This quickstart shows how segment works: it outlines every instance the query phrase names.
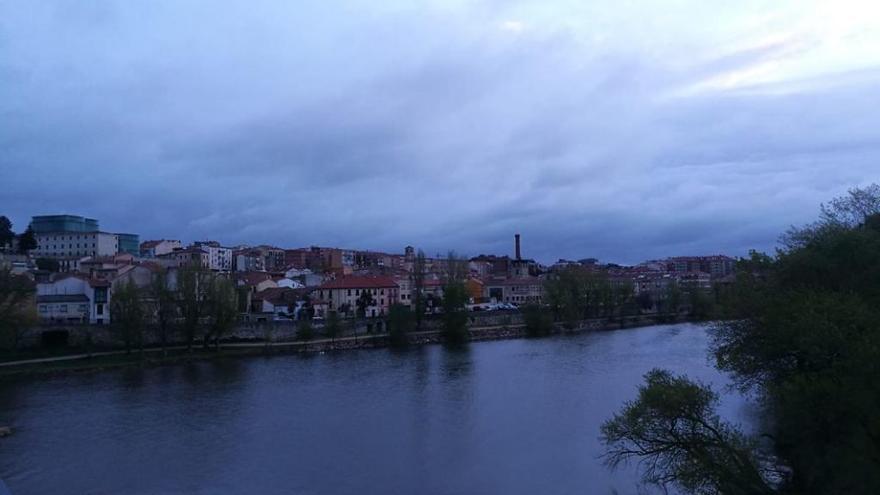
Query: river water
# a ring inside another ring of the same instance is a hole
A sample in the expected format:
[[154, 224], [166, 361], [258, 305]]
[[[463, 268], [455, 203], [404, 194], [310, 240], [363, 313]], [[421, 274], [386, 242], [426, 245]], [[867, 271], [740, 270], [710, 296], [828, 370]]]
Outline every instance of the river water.
[[[634, 395], [644, 373], [655, 366], [690, 375], [721, 389], [726, 382], [707, 359], [707, 334], [703, 326], [677, 324], [530, 340], [472, 343], [465, 351], [428, 346], [401, 351], [379, 349], [310, 355], [284, 355], [208, 361], [175, 366], [81, 374], [0, 383], [0, 425], [12, 425], [15, 435], [0, 440], [0, 475], [14, 495], [47, 494], [582, 494], [637, 493], [637, 475], [633, 467], [610, 472], [600, 461], [599, 425]], [[723, 416], [747, 423], [748, 409], [739, 397], [724, 395]]]

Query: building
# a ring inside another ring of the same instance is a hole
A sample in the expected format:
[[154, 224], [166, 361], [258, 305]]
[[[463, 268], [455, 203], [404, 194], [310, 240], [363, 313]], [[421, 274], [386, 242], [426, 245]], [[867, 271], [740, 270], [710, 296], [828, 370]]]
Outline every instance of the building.
[[48, 258], [58, 260], [62, 271], [76, 270], [80, 259], [86, 257], [114, 256], [119, 251], [117, 235], [108, 233], [94, 231], [96, 232], [51, 232], [35, 234], [37, 248], [31, 253], [38, 258]]
[[118, 241], [118, 253], [127, 253], [136, 256], [140, 256], [140, 246], [139, 235], [127, 233], [116, 233]]
[[106, 280], [94, 279], [78, 274], [62, 274], [51, 281], [37, 284], [37, 295], [36, 299], [38, 315], [42, 320], [72, 323], [108, 324], [110, 320], [110, 292], [111, 283]]
[[178, 240], [164, 240], [152, 240], [141, 243], [139, 251], [142, 258], [155, 258], [161, 255], [169, 253], [177, 249], [182, 249], [182, 243]]
[[63, 232], [95, 232], [99, 231], [98, 220], [74, 215], [47, 215], [45, 216], [33, 216], [30, 225], [35, 234], [41, 234]]
[[387, 314], [391, 305], [399, 302], [399, 286], [393, 278], [385, 276], [349, 276], [326, 282], [317, 288], [316, 294], [319, 300], [326, 302], [329, 311], [336, 311], [345, 316], [355, 316], [358, 308], [358, 302], [365, 292], [370, 295], [373, 303], [365, 308], [366, 317], [375, 317]]
[[233, 251], [233, 270], [237, 272], [260, 272], [265, 271], [265, 260], [261, 252], [256, 249], [249, 248], [240, 250]]
[[232, 248], [221, 246], [217, 241], [202, 241], [194, 243], [191, 247], [199, 248], [207, 252], [209, 257], [209, 262], [208, 266], [211, 270], [216, 271], [227, 272], [232, 271], [233, 265], [233, 252]]
[[138, 235], [132, 234], [115, 234], [101, 231], [97, 220], [74, 215], [32, 216], [31, 227], [34, 231], [37, 247], [32, 254], [39, 258], [48, 258], [58, 260], [62, 271], [76, 269], [78, 260], [85, 257], [111, 256], [121, 252], [139, 255]]
[[520, 304], [527, 304], [532, 303], [539, 304], [543, 301], [544, 293], [544, 288], [543, 279], [535, 277], [533, 278], [515, 278], [499, 280], [493, 280], [485, 282], [483, 286], [483, 293], [484, 297], [491, 301], [498, 302]]
[[210, 258], [208, 252], [200, 248], [188, 248], [184, 249], [178, 249], [168, 253], [158, 256], [159, 262], [167, 268], [178, 268], [192, 264], [199, 264], [207, 269], [210, 265]]

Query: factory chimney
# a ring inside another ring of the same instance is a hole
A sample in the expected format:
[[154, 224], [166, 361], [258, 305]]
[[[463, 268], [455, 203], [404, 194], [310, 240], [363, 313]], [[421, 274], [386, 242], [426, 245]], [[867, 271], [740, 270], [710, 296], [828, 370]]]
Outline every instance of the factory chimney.
[[521, 260], [520, 238], [520, 234], [515, 234], [515, 259], [517, 260]]

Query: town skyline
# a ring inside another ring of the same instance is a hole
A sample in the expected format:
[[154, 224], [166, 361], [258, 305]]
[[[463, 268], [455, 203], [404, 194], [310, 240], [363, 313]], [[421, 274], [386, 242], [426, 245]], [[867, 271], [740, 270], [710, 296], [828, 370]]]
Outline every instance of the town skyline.
[[[145, 236], [136, 228], [128, 228], [118, 229], [106, 227], [102, 220], [100, 231], [112, 233], [124, 232], [136, 235], [140, 244], [150, 241], [174, 240], [181, 241], [184, 246], [202, 242], [216, 242], [225, 247], [242, 247], [269, 246], [284, 249], [307, 249], [313, 247], [330, 248], [351, 251], [396, 254], [403, 253], [407, 246], [423, 251], [426, 256], [432, 258], [444, 258], [451, 252], [465, 258], [484, 256], [507, 256], [515, 259], [515, 250], [513, 240], [515, 235], [523, 239], [523, 258], [531, 259], [547, 267], [559, 261], [574, 261], [586, 259], [595, 259], [602, 264], [612, 264], [626, 266], [633, 266], [643, 263], [678, 257], [709, 256], [720, 255], [734, 257], [745, 257], [749, 250], [744, 253], [733, 253], [720, 250], [697, 252], [674, 252], [652, 257], [644, 257], [630, 261], [624, 261], [594, 256], [587, 247], [582, 253], [568, 256], [540, 256], [530, 255], [528, 249], [528, 237], [519, 231], [509, 233], [504, 241], [496, 240], [491, 245], [500, 247], [494, 251], [489, 250], [477, 252], [472, 252], [451, 248], [426, 249], [415, 242], [406, 242], [398, 246], [391, 246], [384, 248], [365, 247], [361, 245], [342, 245], [307, 241], [302, 243], [292, 244], [268, 241], [244, 240], [240, 242], [227, 242], [229, 236], [223, 234], [212, 237], [200, 237], [165, 235]], [[68, 215], [83, 218], [95, 218], [89, 215], [82, 215], [74, 211], [61, 213], [33, 215], [26, 222], [16, 222], [14, 218], [7, 214], [13, 224], [13, 230], [20, 235], [30, 224], [33, 218], [61, 216]]]

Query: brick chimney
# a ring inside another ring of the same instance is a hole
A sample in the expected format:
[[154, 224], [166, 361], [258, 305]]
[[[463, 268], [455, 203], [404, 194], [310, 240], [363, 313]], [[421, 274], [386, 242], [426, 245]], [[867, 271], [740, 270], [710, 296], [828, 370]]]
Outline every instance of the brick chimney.
[[515, 234], [515, 259], [520, 261], [521, 257], [520, 238], [520, 234]]

